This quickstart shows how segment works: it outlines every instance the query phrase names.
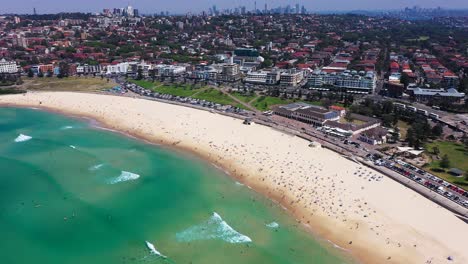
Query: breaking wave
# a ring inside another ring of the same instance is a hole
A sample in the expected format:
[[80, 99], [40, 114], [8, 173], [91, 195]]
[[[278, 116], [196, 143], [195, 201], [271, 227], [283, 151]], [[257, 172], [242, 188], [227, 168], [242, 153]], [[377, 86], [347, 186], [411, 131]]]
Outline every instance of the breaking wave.
[[145, 241], [145, 243], [151, 254], [152, 254], [163, 257], [163, 258], [167, 258], [159, 252], [155, 247], [154, 244], [151, 243], [147, 241]]
[[72, 126], [64, 126], [59, 129], [64, 130], [72, 129], [75, 127]]
[[90, 167], [89, 169], [90, 171], [94, 171], [98, 170], [104, 166], [104, 164], [102, 163], [100, 164], [98, 164]]
[[268, 224], [265, 225], [269, 228], [278, 228], [279, 226], [280, 225], [276, 222], [272, 222]]
[[123, 170], [119, 176], [109, 181], [110, 184], [117, 184], [117, 183], [129, 181], [136, 180], [140, 177], [140, 175], [133, 173], [124, 171]]
[[76, 149], [76, 146], [72, 145], [70, 145], [70, 148], [75, 149]]
[[199, 225], [194, 226], [187, 229], [176, 234], [177, 241], [182, 242], [189, 242], [197, 240], [201, 240], [220, 239], [226, 242], [231, 243], [247, 243], [252, 241], [249, 237], [238, 232], [226, 223], [215, 211], [212, 216], [205, 222]]
[[29, 140], [32, 139], [32, 138], [33, 137], [29, 136], [22, 134], [21, 134], [13, 141], [18, 142], [24, 142]]

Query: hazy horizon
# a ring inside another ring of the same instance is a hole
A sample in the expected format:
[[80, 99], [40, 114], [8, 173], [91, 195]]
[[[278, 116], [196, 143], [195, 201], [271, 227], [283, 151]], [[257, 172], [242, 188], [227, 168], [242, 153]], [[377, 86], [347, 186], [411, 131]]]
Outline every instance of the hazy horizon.
[[[3, 3], [0, 12], [4, 14], [8, 13], [31, 14], [35, 7], [38, 14], [66, 12], [100, 12], [104, 8], [117, 8], [126, 6], [129, 4], [135, 8], [139, 9], [141, 14], [145, 14], [158, 13], [162, 11], [168, 11], [172, 13], [196, 13], [207, 10], [215, 4], [219, 10], [229, 8], [233, 8], [241, 6], [246, 6], [247, 10], [253, 10], [255, 1], [241, 0], [228, 1], [224, 0], [217, 1], [211, 0], [201, 0], [197, 1], [181, 0], [173, 2], [156, 2], [153, 0], [103, 0], [99, 1], [91, 0], [83, 0], [75, 2], [69, 2], [65, 5], [58, 5], [56, 1], [48, 0], [25, 0]], [[364, 0], [349, 0], [343, 3], [343, 0], [316, 0], [312, 2], [306, 1], [294, 1], [278, 0], [262, 1], [257, 1], [257, 9], [263, 10], [266, 2], [269, 9], [272, 8], [289, 5], [293, 6], [297, 3], [306, 7], [308, 11], [318, 12], [325, 11], [377, 10], [390, 10], [401, 9], [407, 7], [418, 6], [422, 8], [431, 8], [440, 7], [448, 9], [461, 9], [468, 8], [468, 1], [462, 0], [453, 0], [449, 1], [439, 0], [400, 0], [388, 1]]]

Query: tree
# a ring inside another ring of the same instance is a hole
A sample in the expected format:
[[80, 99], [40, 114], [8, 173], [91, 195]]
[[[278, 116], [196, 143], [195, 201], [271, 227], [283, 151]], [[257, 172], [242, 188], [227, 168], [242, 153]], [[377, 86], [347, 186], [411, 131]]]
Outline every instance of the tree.
[[265, 59], [261, 64], [262, 68], [268, 68], [272, 66], [273, 64], [272, 60], [268, 59]]
[[414, 144], [415, 139], [414, 135], [414, 131], [412, 127], [408, 128], [406, 138], [407, 141], [409, 146], [412, 147]]
[[69, 69], [70, 68], [68, 63], [66, 62], [60, 62], [59, 65], [59, 74], [57, 76], [58, 78], [67, 77], [68, 77]]
[[434, 151], [432, 152], [436, 155], [439, 155], [440, 153], [440, 149], [436, 146], [434, 146], [432, 150]]
[[397, 127], [395, 127], [394, 131], [391, 135], [391, 138], [393, 142], [398, 142], [400, 139], [400, 129]]
[[[153, 69], [154, 70], [150, 70], [150, 75], [153, 83], [155, 81], [156, 73], [155, 75], [155, 70]], [[185, 77], [184, 80], [185, 82]]]
[[409, 77], [407, 73], [403, 73], [401, 76], [400, 81], [400, 83], [404, 84], [405, 89], [407, 87], [408, 87], [410, 81]]
[[442, 125], [438, 124], [436, 125], [431, 129], [432, 135], [436, 137], [440, 137], [441, 136], [443, 132], [443, 128]]
[[143, 69], [139, 68], [137, 71], [137, 75], [136, 80], [142, 80], [143, 78]]
[[382, 125], [386, 127], [391, 127], [394, 123], [394, 116], [390, 114], [384, 114], [382, 117]]
[[442, 158], [442, 160], [440, 162], [440, 167], [445, 168], [449, 168], [450, 166], [450, 161], [447, 154], [445, 154]]
[[350, 111], [346, 111], [346, 113], [344, 117], [347, 122], [351, 123], [355, 120], [354, 119], [351, 112]]
[[34, 73], [32, 69], [33, 68], [29, 68], [27, 76], [30, 78], [33, 78], [34, 77]]

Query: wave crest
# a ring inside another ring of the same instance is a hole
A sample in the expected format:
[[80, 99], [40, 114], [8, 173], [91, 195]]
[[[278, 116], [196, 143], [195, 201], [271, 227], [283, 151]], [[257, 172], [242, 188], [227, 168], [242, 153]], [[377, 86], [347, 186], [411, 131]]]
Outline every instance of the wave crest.
[[269, 228], [278, 228], [279, 226], [280, 225], [276, 222], [272, 222], [268, 224], [265, 225]]
[[32, 137], [27, 135], [21, 134], [13, 141], [18, 142], [24, 142], [32, 139]]
[[117, 183], [129, 181], [136, 180], [140, 177], [140, 175], [133, 173], [125, 171], [122, 171], [120, 175], [120, 176], [117, 177], [109, 181], [110, 184], [117, 184]]
[[212, 216], [205, 222], [199, 225], [196, 225], [176, 234], [176, 239], [181, 242], [189, 242], [197, 240], [201, 240], [220, 239], [226, 242], [231, 243], [247, 243], [252, 241], [249, 237], [238, 232], [230, 226], [222, 219], [220, 215], [214, 212]]

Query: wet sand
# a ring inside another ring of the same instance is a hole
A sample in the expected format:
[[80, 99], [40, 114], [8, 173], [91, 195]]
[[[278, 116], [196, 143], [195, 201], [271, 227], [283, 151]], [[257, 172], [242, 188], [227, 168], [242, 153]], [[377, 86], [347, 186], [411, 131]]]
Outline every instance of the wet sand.
[[[468, 235], [468, 226], [447, 210], [375, 171], [346, 159], [328, 149], [308, 147], [308, 142], [300, 138], [288, 135], [264, 126], [253, 124], [249, 126], [243, 125], [241, 120], [191, 108], [134, 98], [93, 94], [62, 92], [42, 92], [23, 95], [0, 96], [0, 105], [11, 105], [44, 108], [66, 114], [96, 119], [106, 127], [156, 143], [160, 143], [195, 153], [221, 167], [242, 182], [280, 203], [303, 225], [315, 234], [336, 244], [364, 263], [468, 263]], [[454, 260], [447, 260], [450, 255]]]

